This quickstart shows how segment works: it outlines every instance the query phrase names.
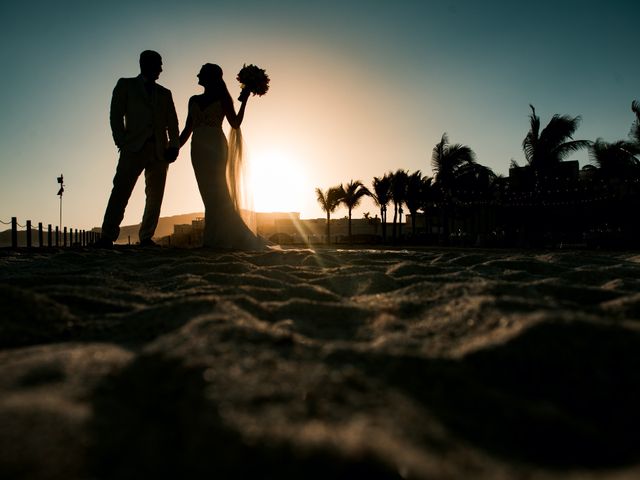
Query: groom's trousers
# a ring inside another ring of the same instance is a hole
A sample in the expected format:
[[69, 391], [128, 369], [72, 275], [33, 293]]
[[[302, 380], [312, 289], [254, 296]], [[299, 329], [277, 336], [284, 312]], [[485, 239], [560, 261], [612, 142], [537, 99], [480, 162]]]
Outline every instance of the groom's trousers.
[[134, 152], [121, 151], [111, 193], [105, 213], [102, 228], [102, 236], [115, 242], [119, 236], [120, 228], [128, 202], [138, 178], [143, 171], [145, 172], [145, 191], [146, 199], [145, 208], [139, 234], [140, 241], [151, 239], [157, 226], [163, 197], [168, 167], [168, 163], [157, 159], [155, 141], [149, 140], [144, 145], [141, 150]]

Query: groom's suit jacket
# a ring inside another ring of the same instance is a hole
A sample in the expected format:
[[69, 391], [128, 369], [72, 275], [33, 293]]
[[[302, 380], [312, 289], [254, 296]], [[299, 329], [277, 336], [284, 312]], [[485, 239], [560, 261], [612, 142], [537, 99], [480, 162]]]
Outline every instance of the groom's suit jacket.
[[144, 78], [140, 75], [133, 78], [120, 78], [113, 91], [110, 109], [110, 121], [113, 137], [116, 145], [121, 151], [138, 152], [150, 138], [154, 139], [156, 146], [156, 156], [164, 162], [164, 152], [168, 146], [179, 148], [179, 133], [178, 120], [170, 90], [155, 83], [150, 96], [145, 87]]

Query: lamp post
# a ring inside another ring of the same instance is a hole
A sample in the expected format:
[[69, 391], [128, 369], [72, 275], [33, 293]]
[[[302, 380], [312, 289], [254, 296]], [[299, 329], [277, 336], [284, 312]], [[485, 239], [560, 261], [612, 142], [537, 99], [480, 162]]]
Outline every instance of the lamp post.
[[62, 230], [62, 217], [63, 219], [62, 210], [62, 204], [64, 189], [64, 185], [63, 174], [61, 174], [58, 178], [57, 176], [57, 181], [60, 186], [59, 190], [57, 194], [60, 198], [60, 202], [59, 223], [59, 228], [61, 232]]

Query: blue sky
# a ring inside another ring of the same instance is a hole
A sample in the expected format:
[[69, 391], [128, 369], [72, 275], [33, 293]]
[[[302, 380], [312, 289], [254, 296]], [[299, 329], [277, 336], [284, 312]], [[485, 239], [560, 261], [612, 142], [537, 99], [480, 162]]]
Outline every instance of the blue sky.
[[[168, 2], [162, 1], [114, 2], [98, 5], [82, 2], [36, 2], [2, 5], [0, 109], [0, 221], [12, 217], [57, 224], [58, 210], [55, 177], [63, 172], [68, 185], [65, 197], [65, 224], [87, 229], [100, 224], [118, 158], [108, 126], [108, 107], [112, 89], [119, 76], [136, 76], [138, 52], [151, 47], [163, 55], [165, 66], [159, 82], [172, 90], [181, 125], [185, 120], [187, 99], [200, 91], [194, 78], [202, 62], [220, 63], [233, 96], [239, 89], [233, 77], [243, 63], [255, 63], [267, 69], [272, 79], [271, 91], [262, 98], [251, 98], [242, 130], [257, 171], [269, 165], [276, 174], [256, 188], [256, 208], [299, 210], [303, 217], [322, 217], [312, 189], [358, 179], [369, 185], [372, 177], [400, 167], [430, 173], [431, 150], [443, 133], [475, 150], [478, 161], [506, 175], [511, 158], [523, 163], [521, 143], [528, 126], [529, 103], [534, 105], [544, 124], [555, 113], [583, 116], [577, 138], [615, 140], [626, 137], [633, 119], [629, 103], [639, 96], [640, 67], [636, 58], [638, 3], [616, 0], [607, 2], [399, 1], [392, 2], [322, 1]], [[186, 147], [170, 170], [162, 216], [202, 210]], [[138, 223], [143, 210], [142, 178], [127, 209], [124, 224]], [[358, 213], [376, 210], [366, 201]], [[575, 157], [583, 164], [588, 160], [585, 152]]]

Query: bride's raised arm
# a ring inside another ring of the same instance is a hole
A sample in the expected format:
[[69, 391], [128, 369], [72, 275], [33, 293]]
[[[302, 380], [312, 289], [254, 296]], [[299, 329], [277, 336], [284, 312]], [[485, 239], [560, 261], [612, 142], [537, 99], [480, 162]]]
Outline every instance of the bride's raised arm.
[[241, 105], [239, 110], [237, 114], [236, 114], [232, 99], [230, 95], [225, 95], [222, 101], [223, 110], [226, 117], [228, 121], [232, 128], [237, 129], [241, 126], [243, 119], [247, 102], [249, 95], [249, 91], [243, 91], [240, 97], [241, 101]]

